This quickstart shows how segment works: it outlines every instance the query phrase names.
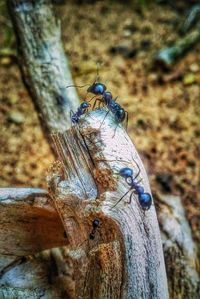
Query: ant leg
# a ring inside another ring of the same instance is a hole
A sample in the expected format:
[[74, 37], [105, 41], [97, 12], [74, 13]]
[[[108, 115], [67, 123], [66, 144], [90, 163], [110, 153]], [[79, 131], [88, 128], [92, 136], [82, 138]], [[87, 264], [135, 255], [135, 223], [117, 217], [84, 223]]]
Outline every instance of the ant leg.
[[100, 129], [105, 120], [105, 119], [109, 113], [111, 111], [108, 110], [99, 128]]
[[96, 63], [96, 68], [97, 66], [96, 71], [96, 75], [94, 80], [92, 84], [88, 86], [91, 86], [96, 83], [99, 78], [100, 78], [99, 71], [99, 63]]
[[74, 114], [73, 110], [70, 110], [70, 115], [71, 125], [72, 127], [73, 122], [72, 121], [72, 117]]
[[87, 84], [83, 85], [72, 85], [66, 86], [66, 88], [77, 87], [78, 88], [82, 88], [86, 86], [90, 86], [90, 84]]
[[[99, 97], [98, 99], [97, 97], [95, 101], [92, 109], [95, 109], [97, 101], [101, 102], [100, 101]], [[99, 107], [98, 106], [98, 108], [99, 108]]]
[[143, 179], [142, 178], [137, 182], [135, 183], [139, 184]]
[[113, 209], [125, 196], [129, 193], [132, 188], [132, 186], [119, 200], [115, 203], [111, 209]]
[[130, 196], [129, 201], [126, 203], [131, 204], [132, 198], [132, 196], [136, 199], [134, 192], [135, 191], [133, 191]]
[[98, 109], [100, 109], [101, 101], [99, 99], [98, 105]]
[[[89, 110], [89, 108], [88, 108], [87, 108], [83, 111], [82, 115], [84, 115], [84, 120], [86, 116], [86, 114]], [[92, 105], [88, 106], [90, 107]]]
[[88, 94], [88, 91], [87, 91], [84, 97], [84, 100], [85, 102]]
[[105, 100], [104, 102], [103, 96], [100, 101], [100, 108], [106, 107]]
[[92, 109], [93, 111], [95, 109], [97, 101], [97, 99], [95, 99]]
[[[95, 94], [91, 99], [87, 100], [88, 104], [89, 103], [97, 96]], [[87, 94], [88, 94], [88, 93], [87, 92]]]
[[125, 160], [121, 160], [123, 159], [117, 160], [118, 159], [113, 160], [99, 159], [95, 159], [95, 161], [100, 162], [120, 162], [127, 163], [131, 164], [132, 163]]
[[113, 139], [114, 137], [115, 136], [118, 125], [118, 123], [114, 130], [114, 133], [112, 137]]
[[98, 62], [96, 62], [96, 77], [94, 83], [97, 82], [97, 81], [100, 77], [99, 73], [100, 67], [100, 63]]
[[134, 180], [138, 177], [141, 171], [141, 170], [138, 164], [134, 158], [132, 157], [133, 160], [137, 166], [138, 170], [138, 172], [134, 178]]

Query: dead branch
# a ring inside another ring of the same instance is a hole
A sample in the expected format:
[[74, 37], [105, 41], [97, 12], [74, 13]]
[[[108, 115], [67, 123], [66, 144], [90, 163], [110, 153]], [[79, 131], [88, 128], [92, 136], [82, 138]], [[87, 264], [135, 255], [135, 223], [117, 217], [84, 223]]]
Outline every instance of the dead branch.
[[197, 247], [192, 237], [191, 229], [186, 218], [183, 206], [179, 197], [170, 195], [158, 195], [159, 211], [159, 222], [161, 226], [162, 238], [167, 272], [168, 278], [173, 277], [173, 279], [168, 279], [170, 296], [171, 299], [186, 298], [198, 298], [200, 291], [200, 280], [198, 272], [200, 269], [198, 259], [198, 252]]
[[75, 110], [79, 103], [78, 97], [74, 88], [70, 88], [66, 89], [66, 86], [73, 84], [69, 67], [63, 48], [60, 37], [60, 22], [55, 18], [50, 0], [27, 1], [15, 0], [8, 0], [9, 8], [17, 38], [19, 47], [20, 61], [20, 65], [22, 70], [23, 78], [26, 84], [38, 111], [42, 126], [49, 132], [56, 131], [63, 131], [70, 126], [70, 110]]
[[[122, 167], [131, 167], [136, 174], [138, 165], [141, 171], [139, 178], [146, 192], [150, 192], [147, 176], [142, 163], [134, 146], [123, 128], [119, 125], [114, 135], [116, 124], [111, 115], [107, 116], [102, 126], [102, 121], [105, 115], [106, 110], [97, 110], [92, 112], [79, 123], [78, 129], [83, 137], [82, 149], [77, 138], [77, 130], [73, 130], [60, 135], [54, 136], [59, 152], [63, 152], [63, 140], [74, 137], [74, 143], [65, 143], [66, 150], [71, 151], [72, 155], [61, 154], [66, 160], [61, 160], [66, 179], [62, 180], [54, 174], [50, 182], [51, 192], [64, 225], [72, 249], [71, 254], [74, 260], [74, 264], [76, 291], [76, 298], [168, 298], [167, 284], [160, 235], [154, 205], [149, 210], [144, 212], [136, 198], [133, 199], [131, 204], [127, 204], [128, 196], [113, 208], [116, 202], [129, 188], [117, 174]], [[78, 160], [77, 164], [85, 165], [85, 154], [91, 156], [92, 173], [88, 166], [83, 170], [85, 174], [84, 181], [87, 181], [87, 191], [83, 189], [82, 178], [75, 164], [73, 173], [68, 165], [74, 165], [73, 160]], [[100, 220], [101, 224], [94, 241], [88, 238], [92, 228], [91, 222], [96, 218]], [[94, 196], [98, 191], [98, 197], [87, 197], [88, 189]], [[92, 176], [97, 184], [97, 190], [94, 182]], [[86, 150], [86, 144], [89, 151]]]

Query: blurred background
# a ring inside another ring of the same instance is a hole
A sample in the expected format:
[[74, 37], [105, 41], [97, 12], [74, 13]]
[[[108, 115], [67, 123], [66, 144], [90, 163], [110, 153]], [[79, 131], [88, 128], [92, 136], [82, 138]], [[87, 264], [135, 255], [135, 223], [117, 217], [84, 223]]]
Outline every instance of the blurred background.
[[[196, 43], [189, 48], [187, 54], [176, 58], [173, 64], [166, 65], [158, 59], [161, 50], [174, 45], [187, 34], [182, 30], [186, 20], [188, 11], [199, 1], [76, 1], [56, 1], [54, 6], [56, 15], [61, 19], [63, 45], [69, 62], [75, 84], [81, 85], [94, 82], [96, 74], [96, 63], [100, 64], [100, 80], [114, 96], [118, 96], [118, 102], [129, 112], [129, 120], [128, 131], [142, 158], [147, 170], [155, 200], [157, 192], [168, 193], [180, 196], [185, 207], [187, 216], [193, 231], [193, 237], [200, 242], [200, 192], [199, 188], [200, 172], [200, 65], [200, 44]], [[22, 81], [18, 63], [16, 40], [8, 13], [5, 1], [0, 1], [0, 166], [1, 170], [0, 179], [0, 187], [19, 186], [46, 187], [45, 177], [47, 170], [54, 159], [49, 146], [40, 126], [38, 118], [30, 97]], [[86, 87], [77, 90], [81, 99], [85, 99]], [[198, 23], [194, 19], [189, 30], [194, 30]]]

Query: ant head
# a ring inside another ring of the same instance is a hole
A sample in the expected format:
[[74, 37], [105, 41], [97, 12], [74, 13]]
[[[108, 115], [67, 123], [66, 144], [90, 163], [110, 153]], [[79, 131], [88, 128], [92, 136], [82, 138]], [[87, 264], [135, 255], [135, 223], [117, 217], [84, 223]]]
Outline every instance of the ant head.
[[94, 219], [92, 222], [92, 226], [95, 228], [97, 228], [100, 224], [100, 223], [99, 219]]
[[123, 122], [125, 118], [126, 114], [125, 115], [125, 110], [124, 109], [120, 107], [119, 110], [118, 108], [115, 114], [115, 117], [118, 122]]
[[133, 176], [133, 170], [131, 168], [125, 167], [126, 168], [122, 168], [119, 172], [120, 176], [121, 176], [126, 179]]
[[91, 104], [85, 101], [86, 102], [81, 103], [81, 108], [86, 109], [91, 106]]
[[103, 95], [104, 91], [105, 93], [106, 87], [104, 84], [100, 83], [96, 82], [98, 83], [93, 83], [87, 90], [87, 91], [92, 93], [96, 95]]

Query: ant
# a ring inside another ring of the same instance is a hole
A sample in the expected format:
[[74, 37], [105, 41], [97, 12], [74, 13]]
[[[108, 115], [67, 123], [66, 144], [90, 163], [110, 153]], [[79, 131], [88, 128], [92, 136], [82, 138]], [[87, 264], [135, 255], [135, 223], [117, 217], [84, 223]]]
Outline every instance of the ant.
[[[85, 85], [80, 86], [76, 85], [71, 85], [67, 86], [67, 88], [72, 87], [77, 87], [81, 88], [89, 85], [88, 90], [87, 88], [87, 93], [91, 93], [95, 95], [88, 101], [91, 101], [95, 96], [99, 95], [103, 97], [101, 98], [96, 99], [94, 104], [93, 107], [95, 107], [96, 103], [97, 100], [104, 103], [108, 110], [101, 124], [101, 127], [106, 117], [109, 112], [112, 112], [117, 123], [117, 124], [122, 123], [125, 119], [126, 117], [126, 128], [127, 130], [128, 122], [128, 112], [123, 109], [116, 101], [117, 97], [113, 99], [112, 93], [108, 91], [106, 91], [107, 88], [105, 84], [95, 81], [98, 79], [99, 75], [99, 70], [97, 65], [97, 73], [96, 78], [92, 85], [87, 84]], [[78, 112], [74, 114], [74, 117], [72, 122], [77, 123], [80, 115], [84, 114], [85, 113], [85, 109], [84, 112], [79, 115]], [[80, 106], [80, 113], [82, 108]], [[83, 102], [86, 103], [88, 102]]]
[[87, 90], [87, 92], [93, 93], [96, 97], [96, 95], [100, 95], [103, 97], [100, 99], [96, 99], [94, 106], [95, 106], [97, 100], [103, 101], [105, 105], [108, 109], [109, 110], [106, 114], [102, 123], [103, 123], [106, 117], [110, 110], [112, 112], [114, 116], [117, 123], [122, 123], [125, 119], [127, 117], [126, 123], [126, 127], [127, 127], [128, 121], [128, 112], [123, 109], [116, 101], [117, 98], [113, 99], [112, 93], [108, 91], [106, 91], [107, 87], [102, 83], [98, 82], [94, 82]]
[[133, 170], [130, 168], [126, 167], [121, 169], [120, 168], [119, 175], [124, 178], [126, 182], [130, 187], [128, 191], [122, 196], [112, 208], [114, 208], [129, 192], [129, 191], [133, 190], [130, 196], [129, 202], [128, 202], [130, 205], [133, 193], [138, 195], [138, 199], [141, 206], [144, 210], [146, 210], [150, 209], [152, 202], [152, 198], [150, 194], [145, 192], [143, 187], [139, 185], [139, 183], [141, 180], [137, 182], [136, 183], [136, 179], [139, 175], [140, 171], [140, 168], [138, 173], [133, 179]]
[[72, 123], [76, 124], [77, 123], [78, 123], [80, 116], [84, 114], [85, 112], [86, 114], [86, 112], [91, 105], [89, 103], [85, 101], [86, 102], [81, 103], [81, 105], [80, 105], [75, 113], [71, 110], [71, 117], [70, 115]]
[[100, 226], [100, 220], [98, 219], [94, 219], [92, 222], [92, 228], [93, 226], [91, 233], [89, 234], [89, 238], [90, 240], [94, 240], [95, 239], [95, 235], [97, 230]]

